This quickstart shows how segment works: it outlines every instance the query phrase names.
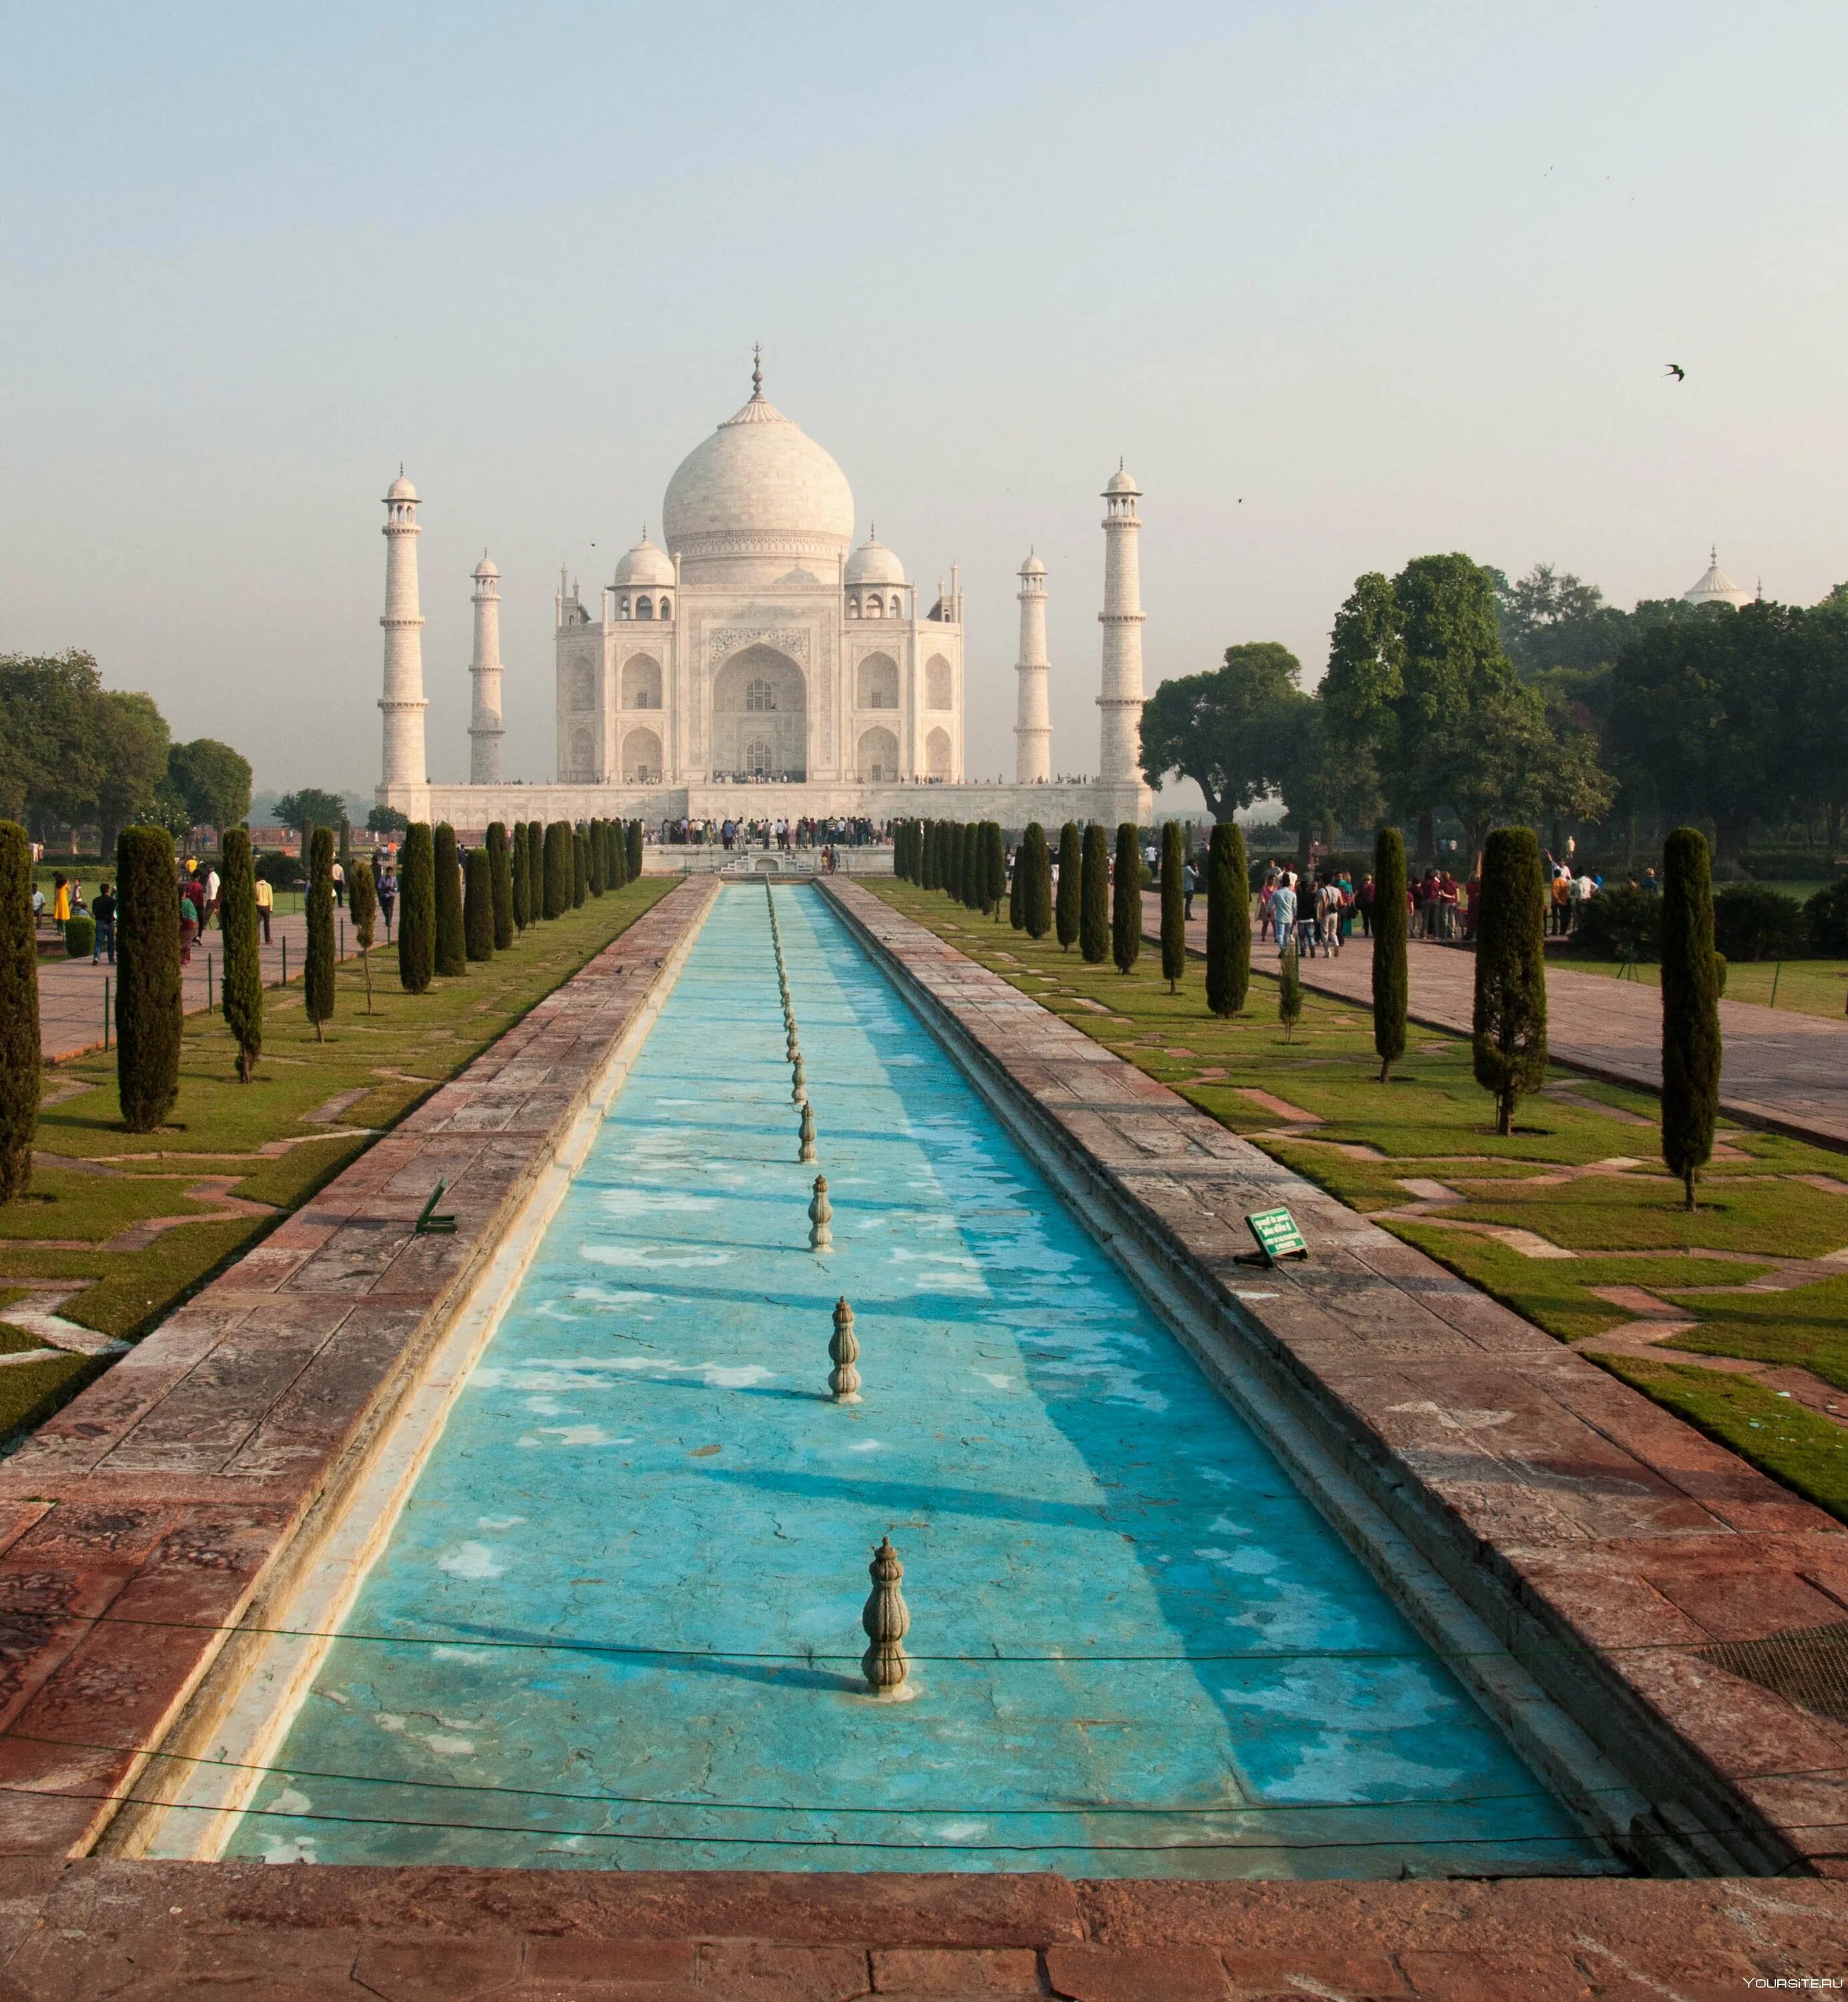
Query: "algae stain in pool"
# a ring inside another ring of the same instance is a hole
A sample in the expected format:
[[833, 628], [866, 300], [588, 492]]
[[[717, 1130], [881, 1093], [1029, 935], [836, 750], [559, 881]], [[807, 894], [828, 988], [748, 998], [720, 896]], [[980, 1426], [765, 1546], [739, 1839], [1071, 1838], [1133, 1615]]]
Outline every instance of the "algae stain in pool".
[[[832, 1251], [806, 1249], [814, 1169], [798, 1163], [765, 892], [724, 889], [500, 1327], [461, 1397], [230, 1849], [279, 1860], [431, 1861], [640, 1868], [1055, 1870], [1089, 1875], [1350, 1875], [1599, 1868], [1598, 1850], [1518, 1759], [1023, 1156], [887, 981], [812, 891], [773, 892], [834, 1215]], [[870, 1552], [889, 1533], [903, 1552], [912, 1669], [901, 1704], [871, 1697], [858, 1670]], [[853, 1303], [864, 1402], [836, 1406], [827, 1392], [833, 1303]]]

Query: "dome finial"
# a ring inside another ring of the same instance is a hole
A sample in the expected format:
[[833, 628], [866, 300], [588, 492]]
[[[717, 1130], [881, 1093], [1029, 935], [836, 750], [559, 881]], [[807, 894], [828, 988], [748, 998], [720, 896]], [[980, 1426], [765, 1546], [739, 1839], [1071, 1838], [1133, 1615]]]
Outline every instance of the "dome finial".
[[754, 399], [761, 398], [762, 378], [761, 367], [761, 344], [754, 343], [752, 382]]

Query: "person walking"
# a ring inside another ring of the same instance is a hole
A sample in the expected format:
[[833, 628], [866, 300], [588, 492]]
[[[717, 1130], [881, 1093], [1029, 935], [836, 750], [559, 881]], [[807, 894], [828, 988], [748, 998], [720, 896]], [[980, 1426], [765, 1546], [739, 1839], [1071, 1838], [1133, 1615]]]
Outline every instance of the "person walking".
[[178, 912], [180, 963], [183, 968], [190, 966], [193, 946], [200, 930], [200, 916], [198, 906], [194, 901], [197, 891], [194, 881], [190, 878], [180, 888]]
[[380, 912], [384, 921], [388, 946], [392, 941], [392, 917], [397, 896], [397, 884], [394, 872], [389, 864], [381, 872], [376, 891]]
[[270, 924], [274, 908], [274, 890], [267, 877], [259, 875], [254, 881], [253, 901], [261, 928], [262, 941], [266, 946], [270, 943]]
[[108, 879], [103, 880], [92, 910], [95, 927], [92, 964], [98, 964], [106, 953], [109, 965], [116, 964], [116, 938], [117, 901]]
[[1191, 922], [1193, 917], [1192, 904], [1198, 888], [1198, 870], [1194, 856], [1189, 855], [1184, 866], [1182, 880], [1184, 907], [1184, 923]]
[[336, 907], [343, 908], [345, 898], [345, 877], [343, 866], [336, 857], [332, 866], [331, 874], [333, 900]]
[[1286, 878], [1278, 881], [1271, 896], [1271, 922], [1279, 959], [1287, 956], [1296, 915], [1296, 895]]
[[202, 930], [211, 923], [218, 914], [221, 881], [219, 873], [208, 864], [205, 874], [204, 883], [205, 902], [203, 910]]
[[61, 931], [71, 916], [69, 885], [67, 877], [61, 873], [55, 875], [51, 922]]

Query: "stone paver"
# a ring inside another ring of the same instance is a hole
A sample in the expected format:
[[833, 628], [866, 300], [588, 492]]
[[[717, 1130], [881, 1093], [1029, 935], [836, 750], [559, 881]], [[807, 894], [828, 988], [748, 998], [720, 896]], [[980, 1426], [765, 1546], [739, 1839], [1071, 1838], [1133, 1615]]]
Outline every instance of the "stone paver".
[[1191, 1883], [1013, 1877], [679, 1874], [0, 1861], [0, 1993], [10, 2002], [158, 2002], [221, 1994], [254, 2002], [466, 2002], [487, 1996], [528, 2002], [978, 2002], [978, 1998], [1051, 1997], [1071, 2002], [1387, 2002], [1718, 2001], [1773, 1983], [1838, 1978], [1848, 1966], [1848, 1886], [1812, 1881]]
[[[1848, 1612], [1848, 1540], [1839, 1525], [1592, 1364], [1281, 1166], [868, 891], [835, 884], [828, 893], [936, 1024], [1020, 1108], [1076, 1189], [1102, 1184], [1124, 1256], [1208, 1306], [1228, 1375], [1257, 1377], [1286, 1400], [1493, 1630], [1522, 1640], [1524, 1663], [1644, 1796], [1686, 1828], [1764, 1842], [1763, 1858], [1848, 1876], [1848, 1727], [1712, 1665], [1700, 1651], [1721, 1641], [1837, 1627]], [[1254, 1274], [1234, 1260], [1250, 1246], [1243, 1216], [1279, 1202], [1294, 1211], [1312, 1250], [1309, 1261]]]
[[[41, 958], [38, 964], [41, 1051], [47, 1061], [58, 1061], [100, 1047], [103, 1040], [105, 979], [113, 1004], [115, 970], [106, 962], [94, 966], [85, 959]], [[274, 917], [270, 943], [259, 947], [265, 985], [275, 985], [282, 978], [285, 952], [289, 981], [298, 988], [306, 956], [306, 921], [299, 912]], [[223, 937], [214, 926], [195, 944], [191, 964], [182, 971], [183, 1005], [187, 1013], [207, 1007], [208, 978], [212, 1005], [221, 999]], [[383, 923], [380, 923], [375, 953], [385, 953]], [[349, 922], [345, 941], [350, 953], [357, 950]], [[340, 922], [347, 914], [336, 911], [336, 950]]]
[[[1832, 1146], [1848, 1147], [1848, 1023], [1722, 1000], [1722, 1107], [1729, 1114]], [[1548, 1046], [1559, 1060], [1608, 1080], [1656, 1090], [1660, 1086], [1661, 998], [1658, 989], [1548, 964]], [[1410, 1014], [1428, 1025], [1470, 1032], [1473, 1004], [1474, 955], [1462, 949], [1414, 941], [1408, 949]], [[1371, 1008], [1371, 940], [1355, 936], [1337, 957], [1302, 959], [1299, 971], [1306, 988]], [[1205, 898], [1195, 898], [1195, 920], [1187, 927], [1190, 950], [1205, 954]], [[1145, 935], [1159, 939], [1159, 898], [1151, 892], [1144, 898]], [[1274, 968], [1275, 947], [1254, 940], [1254, 965], [1261, 970]]]
[[[0, 1820], [0, 1853], [58, 1855], [95, 1837], [142, 1748], [157, 1743], [313, 1505], [338, 1475], [347, 1449], [389, 1407], [452, 1313], [661, 975], [663, 964], [717, 893], [709, 878], [676, 888], [61, 1412], [0, 1467], [0, 1787], [11, 1794]], [[458, 1225], [453, 1236], [416, 1236], [414, 1220], [440, 1177]]]

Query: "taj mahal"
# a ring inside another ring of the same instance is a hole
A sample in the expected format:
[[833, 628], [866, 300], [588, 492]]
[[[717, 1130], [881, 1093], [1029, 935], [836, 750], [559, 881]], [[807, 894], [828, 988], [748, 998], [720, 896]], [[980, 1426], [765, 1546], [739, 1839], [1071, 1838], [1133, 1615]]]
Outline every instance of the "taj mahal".
[[1152, 804], [1138, 768], [1142, 677], [1137, 483], [1121, 466], [1106, 485], [1097, 777], [1078, 783], [1052, 781], [1046, 570], [1030, 553], [1018, 571], [1020, 617], [1014, 783], [971, 783], [965, 778], [965, 630], [957, 567], [925, 609], [899, 556], [870, 533], [856, 547], [854, 496], [836, 461], [765, 398], [759, 362], [748, 402], [687, 455], [667, 485], [658, 546], [647, 534], [621, 557], [594, 607], [563, 572], [555, 602], [556, 778], [549, 783], [514, 783], [504, 776], [499, 570], [486, 554], [474, 570], [469, 783], [433, 783], [427, 773], [417, 551], [419, 497], [402, 472], [387, 494], [382, 773], [377, 801], [408, 816], [478, 831], [494, 820], [866, 815], [877, 820], [913, 815], [1054, 825], [1068, 819], [1147, 822]]

